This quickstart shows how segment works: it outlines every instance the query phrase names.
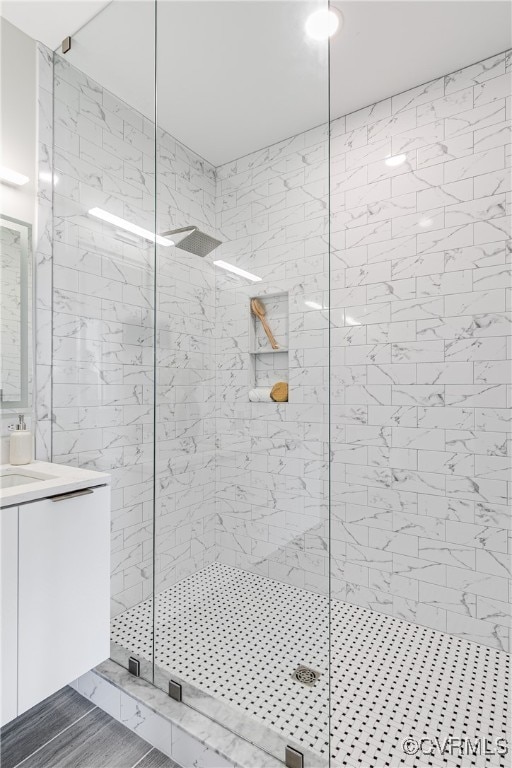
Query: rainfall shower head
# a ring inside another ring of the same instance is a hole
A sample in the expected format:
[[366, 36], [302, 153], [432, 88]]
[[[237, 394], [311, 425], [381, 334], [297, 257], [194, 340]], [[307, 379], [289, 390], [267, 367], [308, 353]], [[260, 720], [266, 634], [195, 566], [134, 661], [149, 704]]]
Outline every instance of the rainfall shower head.
[[190, 233], [175, 243], [176, 247], [201, 257], [205, 257], [212, 251], [220, 245], [220, 241], [202, 232], [195, 226], [190, 226], [164, 232], [161, 237], [172, 237], [179, 234]]

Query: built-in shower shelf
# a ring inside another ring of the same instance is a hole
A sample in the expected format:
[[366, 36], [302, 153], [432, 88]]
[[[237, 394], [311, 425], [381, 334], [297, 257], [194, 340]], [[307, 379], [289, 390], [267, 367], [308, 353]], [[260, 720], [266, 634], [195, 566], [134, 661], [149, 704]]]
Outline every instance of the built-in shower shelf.
[[270, 354], [288, 353], [288, 348], [283, 347], [281, 348], [275, 349], [269, 348], [271, 349], [266, 349], [250, 350], [249, 354], [253, 355]]
[[248, 304], [249, 322], [249, 370], [248, 389], [263, 387], [271, 387], [278, 382], [289, 382], [289, 363], [288, 354], [289, 332], [289, 299], [287, 292], [263, 294], [250, 297], [259, 299], [265, 308], [267, 322], [279, 346], [278, 350], [272, 348], [259, 319], [251, 313], [250, 299]]

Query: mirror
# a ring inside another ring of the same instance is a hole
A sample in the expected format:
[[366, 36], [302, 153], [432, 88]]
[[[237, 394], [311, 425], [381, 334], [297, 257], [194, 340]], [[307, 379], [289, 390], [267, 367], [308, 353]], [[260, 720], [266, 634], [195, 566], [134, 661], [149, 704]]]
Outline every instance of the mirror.
[[0, 406], [4, 409], [21, 409], [30, 407], [31, 393], [31, 306], [32, 302], [31, 275], [31, 226], [27, 223], [1, 215], [0, 221]]

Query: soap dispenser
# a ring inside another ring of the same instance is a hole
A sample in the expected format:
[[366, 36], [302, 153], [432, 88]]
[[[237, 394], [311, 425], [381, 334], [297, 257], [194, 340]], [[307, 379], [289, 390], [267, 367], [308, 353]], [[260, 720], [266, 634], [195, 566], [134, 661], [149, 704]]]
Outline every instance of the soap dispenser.
[[31, 463], [33, 460], [33, 441], [32, 434], [26, 427], [24, 416], [20, 414], [15, 428], [10, 437], [10, 465], [22, 465]]

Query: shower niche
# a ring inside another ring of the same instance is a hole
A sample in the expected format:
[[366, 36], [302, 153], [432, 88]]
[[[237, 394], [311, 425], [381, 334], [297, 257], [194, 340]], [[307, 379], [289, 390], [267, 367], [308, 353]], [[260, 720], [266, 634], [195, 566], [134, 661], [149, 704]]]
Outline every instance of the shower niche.
[[249, 400], [253, 390], [262, 390], [270, 388], [279, 382], [288, 384], [289, 374], [288, 348], [289, 342], [289, 297], [287, 292], [251, 296], [248, 303], [249, 325]]

